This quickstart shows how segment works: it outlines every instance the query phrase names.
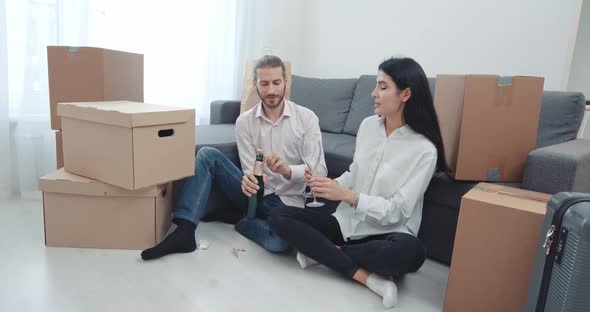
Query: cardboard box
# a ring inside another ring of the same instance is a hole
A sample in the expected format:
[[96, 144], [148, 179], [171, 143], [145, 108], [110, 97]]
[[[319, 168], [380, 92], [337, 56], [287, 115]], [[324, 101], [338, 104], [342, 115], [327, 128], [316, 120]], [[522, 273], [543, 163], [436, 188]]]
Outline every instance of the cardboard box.
[[68, 172], [131, 190], [135, 190], [168, 182], [194, 175], [195, 149], [195, 109], [186, 109], [124, 101], [115, 102], [63, 103], [58, 104], [58, 115], [62, 117], [64, 160], [64, 168]]
[[[255, 60], [251, 60], [247, 62], [243, 80], [242, 89], [241, 103], [240, 110], [240, 114], [252, 108], [261, 101], [256, 89], [253, 84], [254, 74], [253, 70], [257, 61]], [[291, 65], [289, 61], [284, 61], [286, 78], [287, 76], [285, 95], [285, 99], [290, 99], [291, 79]]]
[[506, 182], [521, 182], [528, 153], [535, 148], [543, 90], [544, 78], [515, 76], [507, 79], [491, 75], [437, 75], [434, 102], [440, 122], [441, 133], [443, 138], [446, 159], [453, 176], [456, 180]]
[[56, 152], [56, 165], [57, 169], [63, 168], [64, 164], [63, 157], [62, 131], [55, 131]]
[[173, 208], [171, 182], [165, 185], [146, 188], [139, 191], [130, 191], [100, 182], [71, 174], [61, 169], [39, 179], [39, 187], [43, 194], [44, 223], [45, 227], [45, 245], [55, 247], [134, 249], [139, 250], [149, 248], [160, 242], [170, 227]]
[[535, 253], [539, 243], [538, 238], [546, 210], [546, 203], [550, 199], [550, 195], [485, 183], [479, 183], [462, 198], [449, 276], [444, 311], [456, 312], [471, 311], [523, 311], [525, 304]]
[[142, 54], [138, 54], [98, 48], [86, 47], [47, 46], [51, 124], [53, 130], [62, 130], [61, 121], [57, 115], [56, 105], [60, 102], [80, 102], [126, 100], [144, 102], [144, 59]]

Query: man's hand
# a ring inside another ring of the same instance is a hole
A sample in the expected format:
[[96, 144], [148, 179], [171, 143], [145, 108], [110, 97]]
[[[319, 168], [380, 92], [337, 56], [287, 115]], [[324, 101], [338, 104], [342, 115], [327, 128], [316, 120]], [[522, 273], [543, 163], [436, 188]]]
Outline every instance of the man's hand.
[[329, 178], [318, 176], [314, 176], [309, 179], [312, 193], [316, 196], [330, 200], [339, 201], [344, 201], [352, 205], [357, 199], [358, 194], [344, 187], [339, 184], [334, 180]]
[[290, 168], [283, 160], [278, 154], [273, 152], [266, 159], [266, 164], [267, 166], [272, 172], [280, 174], [287, 179], [291, 179], [291, 173], [292, 173]]
[[[254, 175], [251, 171], [247, 171], [244, 175], [242, 179], [242, 185], [241, 183], [242, 192], [248, 197], [250, 197], [256, 193], [260, 187], [258, 185], [258, 181]], [[263, 181], [266, 182], [267, 176], [263, 172]]]

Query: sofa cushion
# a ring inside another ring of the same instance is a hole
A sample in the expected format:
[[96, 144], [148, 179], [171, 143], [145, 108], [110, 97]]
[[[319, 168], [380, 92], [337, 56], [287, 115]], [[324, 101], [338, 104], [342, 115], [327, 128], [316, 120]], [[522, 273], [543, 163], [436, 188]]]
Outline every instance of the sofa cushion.
[[459, 210], [454, 207], [442, 205], [424, 200], [421, 224], [418, 236], [426, 248], [428, 257], [449, 265], [451, 264], [451, 260], [458, 218]]
[[[434, 202], [441, 205], [451, 207], [454, 209], [458, 210], [463, 196], [473, 187], [479, 182], [473, 181], [459, 181], [454, 179], [445, 173], [439, 171], [434, 174], [425, 193], [425, 201]], [[505, 182], [493, 183], [495, 184], [518, 188], [522, 188], [522, 183]]]
[[338, 177], [343, 173], [348, 170], [349, 166], [352, 162], [354, 154], [355, 148], [356, 137], [344, 134], [335, 134], [322, 132], [322, 140], [326, 162], [328, 169], [328, 176], [332, 178]]
[[561, 143], [575, 139], [583, 118], [585, 106], [585, 99], [582, 93], [571, 92], [545, 91], [543, 96], [539, 122], [539, 126], [537, 136], [536, 147], [539, 148]]
[[204, 146], [208, 146], [216, 148], [222, 152], [235, 164], [240, 168], [240, 164], [235, 134], [235, 124], [221, 124], [217, 125], [200, 125], [196, 126], [195, 131], [196, 150]]
[[463, 195], [467, 193], [471, 188], [477, 184], [477, 182], [465, 181], [458, 181], [454, 179], [447, 174], [442, 172], [436, 172], [431, 181], [425, 193], [425, 201], [431, 201], [443, 206], [447, 206], [457, 210], [459, 209], [460, 203]]
[[291, 89], [291, 100], [296, 103], [312, 110], [319, 118], [320, 129], [325, 132], [336, 133], [342, 133], [347, 118], [357, 79], [325, 79], [309, 78], [293, 75]]
[[374, 89], [376, 84], [376, 75], [363, 75], [358, 79], [350, 108], [343, 131], [343, 133], [356, 136], [359, 126], [364, 119], [374, 114], [374, 100], [371, 95], [371, 93]]
[[[347, 120], [344, 127], [343, 133], [356, 136], [361, 123], [364, 119], [374, 114], [374, 100], [371, 94], [376, 85], [376, 75], [363, 75], [358, 79]], [[434, 96], [435, 78], [428, 78], [429, 86], [433, 97]]]
[[431, 94], [434, 100], [434, 95], [436, 82], [436, 78], [428, 78], [429, 87]]
[[[418, 236], [426, 246], [428, 257], [442, 262], [447, 264], [451, 263], [452, 250], [460, 207], [462, 197], [472, 188], [478, 183], [471, 181], [459, 181], [455, 180], [447, 174], [442, 172], [436, 172], [431, 181], [425, 193], [424, 199], [421, 225]], [[503, 185], [520, 188], [521, 183], [495, 183]]]
[[232, 143], [236, 143], [235, 130], [235, 124], [217, 124], [213, 125], [197, 125], [195, 129], [195, 140], [197, 145], [203, 145], [214, 146], [217, 144]]

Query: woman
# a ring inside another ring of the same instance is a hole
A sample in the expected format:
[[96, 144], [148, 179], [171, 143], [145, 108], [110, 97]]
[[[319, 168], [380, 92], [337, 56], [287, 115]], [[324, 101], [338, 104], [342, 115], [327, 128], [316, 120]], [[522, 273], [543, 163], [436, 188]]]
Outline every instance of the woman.
[[303, 269], [316, 261], [365, 285], [383, 298], [383, 304], [388, 308], [397, 305], [397, 287], [390, 277], [417, 271], [425, 260], [425, 248], [416, 236], [420, 226], [424, 193], [436, 169], [446, 171], [443, 146], [438, 122], [426, 76], [420, 65], [411, 58], [392, 58], [379, 65], [376, 86], [372, 94], [375, 100], [375, 116], [368, 117], [361, 124], [357, 135], [355, 155], [348, 171], [334, 180], [324, 177], [305, 175], [313, 193], [317, 196], [341, 202], [333, 215], [323, 214], [312, 210], [289, 207], [274, 211], [270, 217], [270, 228], [299, 252], [297, 257]]

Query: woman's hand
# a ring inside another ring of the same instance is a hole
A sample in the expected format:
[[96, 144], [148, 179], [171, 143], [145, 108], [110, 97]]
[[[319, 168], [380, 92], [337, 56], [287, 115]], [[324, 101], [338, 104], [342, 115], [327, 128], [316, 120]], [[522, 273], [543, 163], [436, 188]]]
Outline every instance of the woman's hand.
[[311, 182], [312, 175], [310, 170], [309, 167], [307, 167], [305, 168], [304, 177], [305, 182], [309, 187], [309, 185]]
[[342, 186], [335, 181], [335, 180], [324, 177], [318, 176], [314, 176], [309, 179], [312, 193], [316, 196], [330, 200], [339, 201], [344, 201], [351, 205], [357, 201], [357, 193]]

